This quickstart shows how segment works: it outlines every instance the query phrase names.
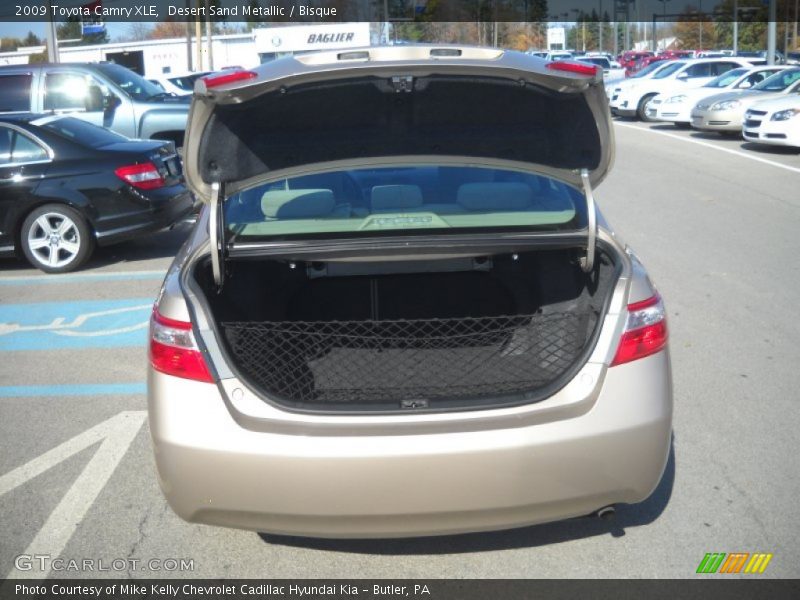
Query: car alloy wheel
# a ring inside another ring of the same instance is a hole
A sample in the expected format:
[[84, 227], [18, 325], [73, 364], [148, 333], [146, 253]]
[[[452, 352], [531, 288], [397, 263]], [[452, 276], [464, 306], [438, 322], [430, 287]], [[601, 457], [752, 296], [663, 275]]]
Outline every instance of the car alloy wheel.
[[637, 115], [641, 121], [646, 122], [656, 122], [656, 119], [647, 115], [647, 105], [657, 94], [650, 94], [643, 97], [640, 101], [637, 108]]
[[71, 271], [83, 264], [90, 254], [93, 243], [88, 225], [78, 212], [70, 208], [50, 205], [37, 209], [30, 214], [23, 225], [21, 238], [25, 255], [32, 264], [44, 271], [54, 273]]

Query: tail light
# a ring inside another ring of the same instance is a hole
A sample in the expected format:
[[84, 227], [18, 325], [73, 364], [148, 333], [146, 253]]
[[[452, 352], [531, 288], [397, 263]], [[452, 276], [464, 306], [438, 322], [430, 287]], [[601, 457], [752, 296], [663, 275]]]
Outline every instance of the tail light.
[[119, 178], [136, 188], [146, 190], [159, 188], [165, 186], [165, 181], [161, 174], [153, 163], [148, 161], [148, 162], [120, 167], [114, 171]]
[[188, 379], [204, 382], [214, 382], [202, 354], [197, 345], [192, 330], [191, 323], [167, 318], [163, 316], [154, 308], [150, 323], [150, 362], [154, 369], [166, 374]]
[[546, 64], [546, 69], [567, 72], [583, 75], [594, 76], [598, 74], [598, 66], [591, 64], [583, 63], [576, 61], [554, 61]]
[[216, 87], [227, 84], [249, 80], [257, 77], [259, 75], [256, 72], [252, 71], [238, 69], [232, 71], [214, 75], [209, 75], [202, 78], [203, 81], [207, 89]]
[[617, 351], [611, 366], [619, 365], [643, 358], [659, 351], [667, 345], [668, 335], [665, 310], [661, 296], [657, 294], [644, 301], [629, 304], [627, 308], [628, 314], [624, 332], [621, 337]]

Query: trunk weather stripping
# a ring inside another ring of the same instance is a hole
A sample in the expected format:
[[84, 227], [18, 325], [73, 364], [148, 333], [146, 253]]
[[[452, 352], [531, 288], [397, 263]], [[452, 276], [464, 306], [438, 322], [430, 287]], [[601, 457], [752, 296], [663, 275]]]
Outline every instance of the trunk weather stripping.
[[580, 265], [582, 270], [586, 273], [590, 273], [593, 269], [594, 259], [596, 247], [597, 229], [596, 209], [588, 170], [584, 168], [580, 172], [585, 197], [587, 205], [588, 231], [586, 255], [580, 259]]
[[212, 185], [212, 196], [210, 204], [209, 235], [212, 249], [211, 256], [213, 278], [217, 287], [217, 291], [221, 290], [224, 280], [224, 271], [225, 267], [224, 262], [225, 238], [224, 215], [222, 204], [224, 193], [223, 185], [215, 181]]

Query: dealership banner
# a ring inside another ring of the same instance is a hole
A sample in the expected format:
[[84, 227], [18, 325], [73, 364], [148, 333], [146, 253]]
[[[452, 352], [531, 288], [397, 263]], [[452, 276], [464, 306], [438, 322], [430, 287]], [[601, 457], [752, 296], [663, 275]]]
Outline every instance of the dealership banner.
[[692, 0], [513, 0], [185, 0], [116, 0], [88, 3], [84, 0], [1, 0], [0, 5], [0, 21], [82, 21], [93, 23], [144, 21], [188, 21], [288, 23], [365, 21], [378, 22], [411, 22], [415, 21], [444, 22], [536, 22], [597, 21], [599, 16], [606, 22], [694, 21], [764, 21], [768, 19], [770, 2], [776, 2], [776, 18], [780, 21], [789, 20], [792, 8], [787, 0], [707, 0], [703, 3]]
[[645, 598], [649, 600], [700, 598], [756, 600], [780, 600], [800, 597], [800, 582], [791, 580], [727, 579], [699, 580], [416, 580], [358, 580], [198, 580], [172, 579], [158, 580], [70, 579], [50, 580], [11, 580], [0, 581], [0, 600], [44, 599], [49, 600], [225, 600], [337, 600], [357, 598], [361, 600], [396, 600], [405, 599], [428, 600], [522, 600], [556, 598], [590, 598], [594, 600], [618, 600], [622, 598]]

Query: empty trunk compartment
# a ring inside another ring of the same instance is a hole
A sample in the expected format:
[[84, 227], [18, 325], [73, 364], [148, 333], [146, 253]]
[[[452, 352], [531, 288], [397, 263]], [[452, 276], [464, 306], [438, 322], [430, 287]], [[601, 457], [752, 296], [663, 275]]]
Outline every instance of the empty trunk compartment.
[[324, 411], [396, 411], [406, 409], [454, 409], [494, 407], [540, 400], [561, 388], [588, 358], [618, 271], [610, 253], [600, 250], [592, 274], [583, 274], [572, 251], [554, 250], [469, 258], [409, 261], [298, 263], [264, 259], [228, 260], [225, 287], [217, 294], [208, 263], [200, 263], [193, 274], [204, 292], [227, 361], [242, 380], [266, 398], [288, 408]]

